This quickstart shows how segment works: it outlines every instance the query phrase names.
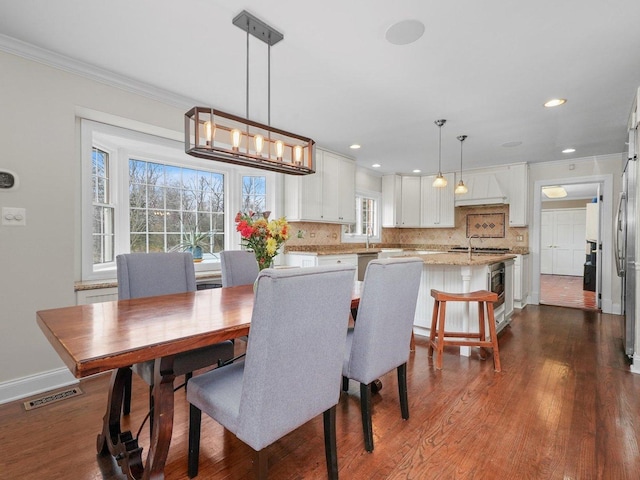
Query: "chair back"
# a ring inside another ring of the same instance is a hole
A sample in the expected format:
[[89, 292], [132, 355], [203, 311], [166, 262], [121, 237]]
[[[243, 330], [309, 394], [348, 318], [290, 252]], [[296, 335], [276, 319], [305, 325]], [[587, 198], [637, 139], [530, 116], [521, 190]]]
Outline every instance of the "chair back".
[[329, 266], [282, 270], [265, 269], [259, 275], [245, 362], [242, 390], [239, 407], [239, 421], [236, 436], [258, 451], [338, 403], [355, 270], [355, 266]]
[[258, 276], [259, 270], [257, 261], [253, 252], [242, 250], [226, 250], [221, 252], [221, 264], [222, 286], [225, 287], [253, 284]]
[[374, 260], [368, 264], [363, 283], [357, 315], [351, 341], [350, 357], [345, 364], [345, 376], [366, 385], [395, 368], [407, 362], [409, 356], [410, 342], [423, 266], [422, 260], [415, 258], [393, 258], [384, 260]]
[[192, 254], [180, 252], [171, 252], [165, 253], [159, 252], [157, 253], [141, 253], [121, 254], [116, 257], [118, 289], [118, 299], [123, 300], [144, 297], [195, 291], [196, 287], [195, 274]]

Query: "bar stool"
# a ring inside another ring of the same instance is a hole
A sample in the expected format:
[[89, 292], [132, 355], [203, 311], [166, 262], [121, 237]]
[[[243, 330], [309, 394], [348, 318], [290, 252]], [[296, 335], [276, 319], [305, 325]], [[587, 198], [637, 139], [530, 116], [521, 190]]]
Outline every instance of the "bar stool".
[[[431, 296], [435, 299], [430, 334], [428, 354], [432, 358], [434, 347], [437, 351], [436, 360], [436, 369], [442, 369], [442, 353], [445, 345], [458, 346], [475, 346], [483, 348], [491, 348], [493, 352], [494, 369], [497, 373], [501, 371], [499, 351], [494, 314], [494, 302], [499, 299], [496, 293], [484, 290], [466, 293], [450, 293], [431, 289]], [[445, 327], [446, 302], [454, 302], [478, 302], [478, 310], [479, 332], [446, 332]], [[486, 340], [485, 331], [485, 307], [489, 328], [490, 340]]]

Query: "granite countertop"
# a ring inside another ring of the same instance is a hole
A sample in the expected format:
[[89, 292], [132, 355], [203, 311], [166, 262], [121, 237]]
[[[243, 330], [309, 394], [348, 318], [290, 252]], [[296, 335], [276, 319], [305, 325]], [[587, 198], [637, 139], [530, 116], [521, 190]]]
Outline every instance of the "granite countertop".
[[[318, 245], [286, 246], [284, 253], [311, 255], [339, 255], [369, 253], [379, 253], [386, 250], [402, 250], [407, 253], [411, 251], [427, 251], [447, 253], [454, 245], [428, 245], [430, 244], [419, 245], [413, 244], [404, 246], [400, 245], [380, 245], [378, 244], [374, 247], [366, 248], [361, 244], [357, 244], [350, 246], [342, 244], [343, 245]], [[530, 254], [527, 247], [512, 247], [508, 254], [513, 255], [517, 254], [524, 255]]]
[[417, 257], [423, 260], [426, 265], [450, 265], [463, 266], [486, 265], [493, 264], [516, 258], [516, 255], [510, 254], [497, 255], [485, 254], [473, 254], [470, 261], [467, 253], [461, 253], [445, 253], [423, 254], [413, 254], [407, 253], [401, 256], [404, 257]]

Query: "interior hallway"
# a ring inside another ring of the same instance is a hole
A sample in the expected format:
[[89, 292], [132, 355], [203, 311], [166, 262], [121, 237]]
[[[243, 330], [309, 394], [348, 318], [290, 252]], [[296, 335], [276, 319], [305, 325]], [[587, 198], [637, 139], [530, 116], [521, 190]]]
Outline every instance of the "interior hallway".
[[598, 310], [596, 300], [595, 292], [583, 290], [583, 277], [575, 276], [551, 275], [542, 274], [540, 277], [540, 304], [559, 306], [589, 310]]

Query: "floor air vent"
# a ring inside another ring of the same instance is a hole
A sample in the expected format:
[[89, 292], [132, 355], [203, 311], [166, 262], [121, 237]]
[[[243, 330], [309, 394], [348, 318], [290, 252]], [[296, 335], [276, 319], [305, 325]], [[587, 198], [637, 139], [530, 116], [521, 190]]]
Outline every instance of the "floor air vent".
[[24, 402], [25, 410], [31, 410], [63, 400], [82, 394], [82, 390], [78, 387], [76, 387], [63, 391], [47, 395], [43, 397], [31, 400]]

